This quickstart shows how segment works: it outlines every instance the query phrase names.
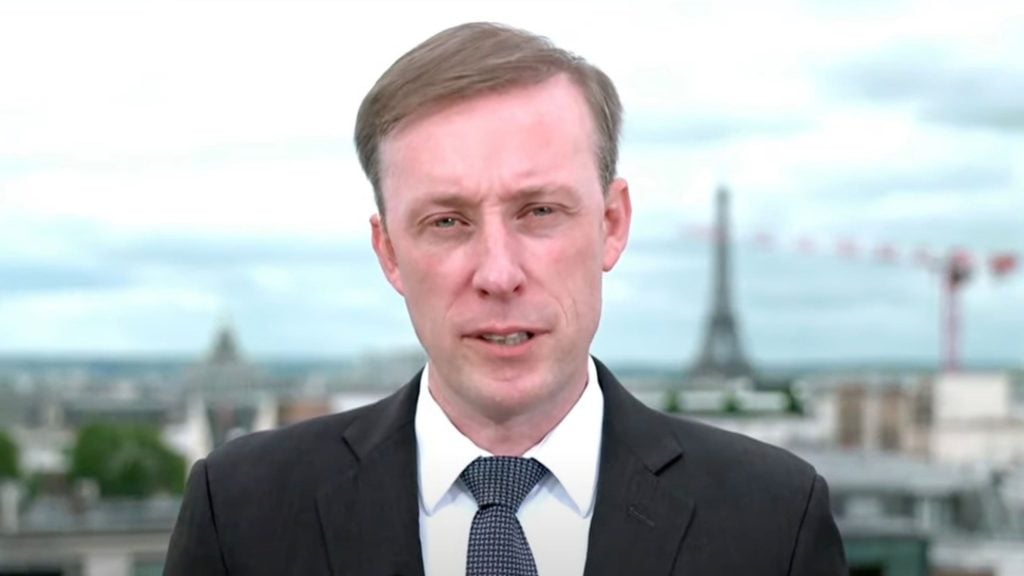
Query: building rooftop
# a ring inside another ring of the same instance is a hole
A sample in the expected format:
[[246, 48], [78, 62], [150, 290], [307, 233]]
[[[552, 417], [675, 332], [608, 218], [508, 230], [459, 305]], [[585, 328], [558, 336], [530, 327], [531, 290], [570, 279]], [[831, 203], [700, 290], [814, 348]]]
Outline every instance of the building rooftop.
[[854, 451], [801, 449], [794, 452], [814, 466], [834, 490], [850, 491], [905, 492], [920, 496], [940, 496], [960, 491], [986, 488], [991, 486], [990, 475], [982, 469], [956, 466], [932, 462], [915, 456], [893, 453]]
[[109, 533], [170, 532], [177, 517], [181, 502], [181, 496], [163, 496], [144, 499], [126, 498], [103, 498], [87, 503], [64, 497], [43, 497], [32, 500], [19, 516], [17, 528], [13, 534], [5, 532], [4, 536], [21, 535]]

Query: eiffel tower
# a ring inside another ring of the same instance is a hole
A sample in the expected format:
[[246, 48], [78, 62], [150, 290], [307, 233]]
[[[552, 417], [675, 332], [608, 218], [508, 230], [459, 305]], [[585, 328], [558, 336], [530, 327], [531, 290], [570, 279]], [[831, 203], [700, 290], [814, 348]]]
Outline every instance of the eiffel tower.
[[732, 309], [731, 298], [730, 264], [729, 193], [725, 187], [719, 187], [716, 194], [716, 225], [713, 237], [714, 255], [713, 266], [712, 307], [705, 329], [703, 342], [700, 353], [689, 374], [691, 381], [706, 382], [716, 382], [744, 378], [754, 380], [754, 370], [743, 352], [738, 333], [736, 319]]

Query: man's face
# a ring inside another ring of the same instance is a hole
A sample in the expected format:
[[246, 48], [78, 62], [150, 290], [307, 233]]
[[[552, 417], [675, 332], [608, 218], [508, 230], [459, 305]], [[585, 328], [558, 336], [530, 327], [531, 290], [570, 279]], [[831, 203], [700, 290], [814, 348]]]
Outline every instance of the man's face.
[[430, 388], [441, 403], [497, 422], [565, 402], [567, 393], [578, 395], [586, 378], [587, 355], [600, 318], [602, 273], [613, 268], [626, 244], [631, 214], [627, 184], [618, 178], [604, 195], [597, 168], [595, 138], [590, 114], [580, 90], [563, 75], [540, 84], [476, 97], [412, 118], [381, 142], [382, 187], [386, 209], [386, 224], [372, 217], [373, 245], [389, 282], [404, 296], [414, 328], [431, 361]]

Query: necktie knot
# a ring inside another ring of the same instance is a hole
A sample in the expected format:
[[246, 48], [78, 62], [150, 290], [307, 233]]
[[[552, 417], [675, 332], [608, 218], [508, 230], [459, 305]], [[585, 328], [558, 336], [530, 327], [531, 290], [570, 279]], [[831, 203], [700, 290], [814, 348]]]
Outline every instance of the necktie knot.
[[480, 457], [469, 464], [459, 476], [477, 501], [478, 507], [482, 508], [493, 505], [504, 505], [514, 512], [518, 509], [524, 499], [548, 471], [539, 461], [530, 458], [500, 456], [498, 457]]

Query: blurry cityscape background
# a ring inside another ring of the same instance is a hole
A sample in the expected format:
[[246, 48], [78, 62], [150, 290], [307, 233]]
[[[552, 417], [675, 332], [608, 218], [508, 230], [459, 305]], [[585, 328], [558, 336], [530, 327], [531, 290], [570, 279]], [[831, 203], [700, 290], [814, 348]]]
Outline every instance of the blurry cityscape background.
[[811, 462], [828, 480], [854, 576], [1024, 576], [1024, 227], [1024, 4], [1013, 2], [649, 2], [351, 2], [0, 2], [0, 575], [158, 575], [190, 463], [232, 437], [372, 402], [406, 382], [424, 362], [400, 299], [382, 278], [368, 243], [372, 195], [359, 170], [349, 135], [360, 98], [389, 63], [425, 36], [464, 20], [497, 20], [542, 33], [600, 66], [616, 81], [627, 110], [620, 171], [631, 183], [635, 216], [631, 246], [605, 283], [605, 313], [593, 350], [648, 405], [783, 445]]

